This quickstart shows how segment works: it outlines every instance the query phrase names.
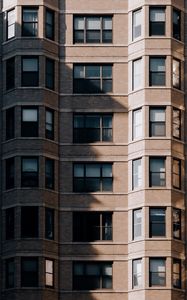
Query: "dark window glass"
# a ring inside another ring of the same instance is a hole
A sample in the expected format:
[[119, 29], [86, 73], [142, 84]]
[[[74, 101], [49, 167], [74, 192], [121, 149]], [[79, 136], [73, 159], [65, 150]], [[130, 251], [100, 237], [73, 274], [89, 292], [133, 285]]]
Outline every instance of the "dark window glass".
[[37, 137], [38, 135], [38, 109], [36, 108], [30, 107], [26, 107], [28, 108], [22, 108], [22, 113], [21, 130], [21, 136], [24, 137]]
[[179, 189], [181, 188], [181, 161], [178, 159], [173, 159], [173, 166], [172, 164], [173, 172], [172, 176], [173, 178], [173, 187]]
[[165, 86], [165, 63], [166, 59], [163, 57], [151, 57], [150, 60], [150, 64], [149, 81], [149, 85], [152, 86]]
[[73, 82], [73, 89], [74, 93], [92, 94], [99, 93], [105, 93], [112, 92], [112, 65], [99, 65], [95, 64], [93, 65], [74, 65]]
[[176, 208], [173, 208], [173, 237], [176, 239], [181, 239], [181, 210]]
[[48, 110], [47, 108], [46, 112], [45, 125], [45, 135], [47, 139], [49, 139], [53, 140], [54, 138], [54, 112], [52, 110]]
[[181, 64], [179, 60], [173, 59], [173, 87], [179, 89], [181, 88]]
[[149, 236], [152, 237], [161, 237], [166, 235], [166, 218], [165, 220], [166, 214], [166, 209], [164, 208], [152, 208], [150, 209], [149, 222]]
[[22, 13], [22, 36], [33, 37], [37, 36], [38, 34], [38, 8], [36, 7], [24, 7]]
[[105, 289], [112, 289], [112, 262], [75, 262], [73, 265], [73, 289], [76, 290], [86, 290]]
[[149, 176], [149, 187], [158, 186], [162, 187], [166, 185], [166, 179], [165, 162], [165, 158], [161, 157], [157, 157], [159, 158], [150, 158], [149, 163], [149, 169], [150, 167]]
[[150, 258], [149, 264], [150, 272], [150, 286], [166, 286], [166, 259], [164, 258]]
[[150, 135], [151, 137], [155, 136], [165, 136], [166, 134], [166, 122], [165, 124], [166, 118], [166, 109], [161, 107], [156, 107], [158, 108], [150, 108]]
[[24, 187], [38, 187], [38, 179], [39, 181], [38, 174], [38, 158], [34, 157], [24, 157], [26, 158], [22, 158], [22, 164], [21, 181], [21, 186]]
[[149, 28], [149, 32], [150, 36], [157, 35], [165, 35], [165, 8], [163, 7], [151, 7], [150, 10], [150, 17]]
[[52, 159], [46, 158], [45, 163], [45, 187], [49, 189], [54, 189], [54, 160]]
[[6, 62], [6, 88], [7, 90], [12, 89], [15, 87], [15, 58], [13, 57], [9, 59]]
[[172, 275], [173, 279], [172, 277], [173, 281], [173, 287], [175, 288], [179, 288], [180, 290], [181, 286], [181, 260], [177, 259], [174, 258], [173, 261], [173, 277]]
[[15, 265], [14, 258], [11, 258], [6, 260], [6, 274], [5, 278], [6, 282], [5, 284], [6, 288], [14, 288], [15, 284]]
[[55, 78], [54, 73], [55, 75], [54, 69], [55, 71], [55, 65], [54, 60], [47, 58], [46, 59], [46, 88], [53, 90], [54, 90], [54, 85], [55, 81], [54, 80]]
[[53, 40], [54, 40], [54, 11], [47, 9], [46, 10], [45, 28], [45, 32], [46, 38]]
[[74, 17], [74, 43], [112, 43], [112, 17], [110, 16], [78, 16]]
[[54, 238], [54, 210], [49, 208], [46, 208], [45, 213], [45, 238], [48, 239], [53, 240]]
[[74, 192], [97, 192], [101, 191], [110, 192], [112, 191], [112, 184], [113, 180], [112, 175], [112, 164], [107, 163], [103, 164], [94, 163], [92, 164], [74, 164]]
[[46, 259], [45, 262], [45, 285], [50, 288], [53, 288], [54, 286], [54, 261], [49, 259]]
[[15, 178], [14, 173], [14, 157], [12, 158], [6, 159], [6, 189], [9, 189], [14, 188], [14, 176]]
[[74, 115], [73, 127], [74, 131], [73, 132], [74, 142], [77, 143], [88, 143], [100, 141], [112, 141], [112, 115], [91, 114], [89, 115], [77, 114], [79, 115]]
[[14, 108], [11, 108], [6, 110], [6, 140], [7, 140], [11, 139], [15, 137], [15, 121]]
[[15, 35], [15, 22], [16, 18], [15, 9], [13, 9], [7, 12], [7, 40], [8, 40], [14, 37]]
[[172, 125], [173, 133], [173, 137], [179, 139], [181, 139], [181, 111], [179, 109], [175, 108], [173, 108], [173, 125], [172, 123], [173, 127]]
[[101, 213], [97, 212], [75, 212], [73, 215], [73, 240], [74, 242], [78, 241], [87, 242], [101, 240], [112, 240], [112, 213], [105, 212]]
[[173, 11], [173, 37], [176, 39], [180, 40], [181, 38], [181, 12], [175, 9]]
[[38, 258], [34, 257], [22, 257], [21, 260], [21, 287], [37, 287], [38, 285]]
[[7, 209], [6, 210], [6, 240], [13, 239], [14, 239], [14, 233], [15, 221], [14, 212], [14, 208], [9, 208]]
[[40, 85], [39, 84], [39, 70], [38, 61], [38, 57], [26, 57], [22, 58], [22, 86], [24, 87], [28, 87], [32, 86], [32, 87]]
[[24, 238], [37, 238], [38, 236], [38, 207], [32, 206], [21, 207], [21, 237]]

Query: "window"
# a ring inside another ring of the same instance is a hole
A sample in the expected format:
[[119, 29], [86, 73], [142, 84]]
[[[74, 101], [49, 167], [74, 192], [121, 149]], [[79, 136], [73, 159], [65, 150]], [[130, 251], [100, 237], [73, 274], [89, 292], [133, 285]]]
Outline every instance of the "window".
[[100, 192], [98, 191], [105, 192], [111, 192], [112, 190], [112, 164], [107, 163], [103, 164], [95, 163], [96, 164], [92, 163], [88, 164], [74, 164], [74, 192]]
[[15, 122], [14, 107], [13, 108], [7, 109], [6, 112], [6, 140], [8, 140], [14, 138], [15, 134], [14, 132], [15, 126]]
[[28, 87], [32, 86], [33, 87], [38, 86], [39, 82], [39, 72], [38, 57], [23, 57], [22, 60], [22, 86], [24, 87]]
[[166, 180], [165, 163], [165, 158], [161, 157], [156, 157], [158, 158], [150, 158], [149, 163], [150, 170], [149, 173], [149, 186], [151, 187], [158, 186], [162, 187], [166, 185]]
[[99, 65], [95, 64], [93, 65], [74, 65], [73, 89], [74, 93], [81, 93], [85, 94], [87, 93], [91, 94], [100, 93], [105, 93], [112, 92], [112, 65]]
[[100, 240], [112, 240], [112, 213], [106, 212], [75, 212], [73, 215], [73, 241], [76, 242], [76, 241], [87, 242]]
[[45, 18], [46, 16], [45, 23], [45, 34], [46, 38], [53, 40], [54, 40], [54, 11], [50, 10], [51, 9], [46, 9], [46, 14]]
[[133, 174], [132, 181], [132, 189], [139, 188], [142, 186], [142, 160], [141, 158], [139, 159], [133, 160], [132, 163], [132, 176]]
[[22, 257], [21, 260], [21, 287], [37, 287], [38, 285], [38, 258], [34, 257]]
[[166, 265], [166, 259], [164, 258], [150, 258], [149, 264], [150, 270], [150, 286], [165, 286], [166, 284], [166, 268], [165, 263]]
[[86, 290], [105, 289], [112, 289], [112, 262], [75, 262], [73, 265], [73, 289], [76, 290]]
[[173, 124], [172, 130], [173, 128], [173, 137], [179, 139], [181, 138], [181, 111], [179, 109], [175, 108], [173, 108], [173, 116], [172, 120], [173, 122], [172, 126]]
[[53, 90], [54, 90], [55, 80], [55, 75], [54, 77], [55, 71], [55, 65], [54, 60], [47, 58], [46, 59], [46, 70], [45, 68], [46, 76], [45, 74], [46, 83], [45, 81], [46, 88]]
[[133, 113], [133, 139], [137, 139], [142, 137], [142, 109], [140, 108], [141, 109], [134, 110]]
[[152, 86], [165, 86], [165, 64], [166, 58], [162, 57], [151, 57], [150, 60], [150, 68], [149, 81], [149, 85]]
[[54, 261], [49, 259], [46, 259], [45, 262], [45, 284], [48, 288], [49, 287], [53, 288], [54, 286]]
[[173, 208], [173, 237], [176, 239], [181, 239], [181, 210], [176, 208]]
[[112, 141], [112, 115], [98, 114], [76, 114], [78, 115], [74, 115], [73, 128], [73, 138], [75, 143], [83, 143], [100, 142], [104, 141], [107, 142]]
[[74, 19], [74, 43], [112, 43], [112, 16], [75, 16]]
[[165, 7], [151, 7], [150, 10], [150, 14], [149, 31], [149, 35], [151, 36], [158, 35], [165, 35]]
[[45, 238], [48, 239], [53, 240], [54, 238], [54, 209], [48, 208], [46, 208], [45, 211]]
[[7, 161], [5, 161], [6, 163], [6, 189], [9, 189], [14, 188], [14, 157], [10, 158], [5, 160]]
[[166, 109], [161, 107], [158, 107], [154, 108], [150, 108], [150, 134], [149, 132], [150, 137], [156, 137], [165, 136], [166, 134]]
[[133, 62], [133, 76], [132, 89], [134, 90], [138, 89], [142, 87], [142, 59], [138, 59], [134, 61]]
[[133, 211], [133, 239], [136, 239], [141, 237], [142, 235], [142, 209], [136, 209], [134, 210]]
[[173, 160], [172, 169], [173, 167], [173, 172], [172, 176], [173, 180], [173, 187], [179, 189], [181, 188], [181, 161], [178, 159], [174, 158]]
[[133, 24], [133, 40], [141, 36], [142, 19], [142, 10], [140, 9], [135, 11], [134, 11], [132, 16]]
[[134, 288], [138, 288], [142, 287], [142, 259], [136, 259], [132, 261], [133, 276], [133, 280], [132, 287]]
[[36, 7], [24, 7], [22, 13], [22, 36], [32, 37], [36, 37], [38, 34], [38, 8]]
[[166, 209], [164, 208], [150, 208], [149, 215], [149, 237], [165, 237], [166, 235]]
[[21, 182], [21, 186], [24, 187], [38, 187], [38, 179], [39, 181], [38, 174], [38, 158], [34, 157], [24, 157], [26, 158], [22, 158], [22, 165]]
[[24, 137], [38, 137], [38, 109], [36, 108], [26, 107], [28, 108], [22, 108], [22, 112], [21, 127], [21, 136]]
[[49, 139], [53, 140], [54, 138], [54, 112], [52, 110], [46, 109], [45, 124], [45, 136], [48, 140]]
[[14, 208], [9, 208], [7, 209], [6, 210], [6, 215], [5, 213], [6, 219], [5, 225], [6, 227], [6, 240], [14, 239], [14, 233], [15, 221], [14, 212]]
[[181, 15], [180, 11], [179, 11], [175, 9], [173, 9], [173, 37], [176, 39], [180, 40], [181, 38]]
[[15, 86], [15, 58], [13, 57], [9, 59], [6, 62], [6, 90], [9, 90], [14, 88]]
[[181, 64], [179, 60], [173, 59], [173, 87], [179, 89], [181, 88]]
[[6, 274], [5, 278], [6, 282], [5, 285], [7, 289], [10, 288], [14, 288], [15, 284], [15, 277], [14, 279], [15, 275], [15, 265], [14, 258], [8, 258], [10, 259], [6, 259], [6, 264], [5, 266], [6, 270]]
[[16, 18], [15, 9], [13, 9], [7, 12], [7, 40], [11, 39], [11, 38], [15, 37], [15, 24]]
[[181, 286], [181, 260], [174, 258], [173, 261], [173, 287], [175, 288], [179, 288], [180, 290]]
[[39, 224], [38, 219], [38, 207], [34, 206], [27, 206], [21, 208], [21, 237], [24, 238], [37, 238], [38, 236], [38, 228]]
[[54, 189], [54, 160], [52, 159], [46, 158], [45, 161], [45, 187], [49, 189]]

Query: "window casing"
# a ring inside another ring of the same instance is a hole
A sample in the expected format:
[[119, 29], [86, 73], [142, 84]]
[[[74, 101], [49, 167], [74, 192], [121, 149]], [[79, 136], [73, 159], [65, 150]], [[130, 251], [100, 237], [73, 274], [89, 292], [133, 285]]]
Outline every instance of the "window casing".
[[172, 127], [173, 137], [179, 139], [181, 139], [181, 110], [176, 108], [173, 108], [172, 125], [173, 125]]
[[138, 109], [133, 111], [133, 140], [137, 139], [142, 137], [142, 108]]
[[15, 136], [15, 114], [14, 107], [12, 108], [10, 108], [6, 110], [6, 140], [13, 139]]
[[29, 107], [23, 107], [22, 110], [21, 128], [21, 136], [24, 137], [38, 137], [38, 110], [37, 108]]
[[132, 176], [133, 174], [132, 181], [132, 188], [134, 189], [143, 187], [142, 186], [142, 160], [141, 158], [139, 159], [133, 160], [132, 163]]
[[36, 7], [23, 7], [22, 14], [22, 36], [29, 37], [37, 37], [38, 35], [38, 8]]
[[55, 19], [55, 15], [54, 11], [50, 10], [51, 9], [46, 9], [45, 22], [45, 34], [46, 38], [53, 40], [54, 40], [54, 36], [55, 36], [54, 32], [55, 22], [54, 23]]
[[166, 179], [165, 162], [165, 157], [155, 157], [149, 159], [149, 186], [152, 187], [162, 187], [166, 186]]
[[133, 24], [132, 29], [133, 40], [134, 40], [139, 37], [140, 37], [142, 33], [141, 34], [142, 26], [142, 9], [141, 9], [134, 11], [132, 15], [132, 20]]
[[173, 270], [172, 277], [173, 287], [176, 288], [181, 289], [181, 282], [182, 284], [181, 279], [181, 260], [179, 259], [174, 258], [173, 261]]
[[143, 78], [142, 69], [142, 58], [138, 59], [133, 61], [133, 76], [132, 89], [134, 90], [138, 89], [142, 87], [142, 76]]
[[21, 260], [21, 287], [38, 287], [38, 268], [39, 266], [37, 257], [22, 257]]
[[165, 136], [166, 134], [166, 110], [164, 106], [164, 108], [160, 107], [153, 107], [155, 108], [150, 108], [150, 116], [149, 114], [150, 119], [149, 136], [152, 137], [156, 137]]
[[15, 57], [13, 57], [9, 59], [6, 62], [6, 90], [9, 90], [15, 88]]
[[5, 278], [5, 286], [7, 289], [10, 288], [14, 288], [15, 284], [15, 263], [14, 258], [8, 258], [10, 259], [6, 259], [5, 264], [6, 275]]
[[6, 189], [10, 189], [14, 188], [15, 180], [14, 172], [15, 170], [14, 157], [7, 159], [6, 160], [6, 185]]
[[100, 65], [96, 64], [90, 65], [91, 64], [85, 65], [76, 64], [74, 65], [73, 76], [73, 92], [76, 93], [88, 94], [107, 93], [112, 92], [112, 65], [110, 64], [104, 64]]
[[181, 239], [181, 210], [177, 208], [173, 208], [173, 238], [177, 239]]
[[181, 12], [179, 10], [175, 9], [173, 9], [173, 37], [178, 40], [181, 40]]
[[133, 289], [137, 288], [141, 288], [142, 286], [142, 259], [134, 259], [132, 262], [133, 277], [132, 284]]
[[149, 35], [152, 36], [156, 35], [161, 36], [165, 35], [165, 7], [150, 7], [150, 9], [149, 14], [150, 12], [149, 21]]
[[73, 265], [73, 290], [87, 290], [106, 289], [112, 289], [112, 262], [75, 262]]
[[13, 9], [7, 12], [7, 40], [11, 39], [11, 38], [15, 37], [15, 28], [16, 18], [16, 14], [15, 9]]
[[173, 77], [172, 79], [173, 81], [173, 87], [179, 89], [181, 88], [181, 62], [179, 60], [175, 59], [173, 59], [173, 75], [172, 73]]
[[46, 59], [46, 66], [45, 73], [46, 71], [45, 78], [45, 84], [46, 88], [53, 90], [54, 90], [55, 86], [55, 64], [54, 60], [47, 58]]
[[112, 115], [104, 114], [76, 114], [75, 116], [74, 114], [73, 125], [73, 137], [74, 143], [83, 143], [102, 142], [108, 142], [112, 141]]
[[50, 240], [54, 240], [54, 209], [48, 208], [46, 208], [45, 211], [45, 238]]
[[39, 84], [39, 62], [38, 57], [22, 57], [22, 86], [25, 87], [37, 87]]
[[108, 212], [75, 212], [73, 215], [73, 241], [75, 242], [79, 241], [80, 242], [84, 242], [99, 241], [112, 240], [112, 213]]
[[47, 109], [46, 108], [45, 124], [45, 137], [48, 139], [53, 140], [54, 138], [54, 111]]
[[106, 16], [74, 16], [74, 43], [112, 43], [112, 16]]
[[74, 164], [74, 192], [111, 192], [113, 184], [112, 185], [113, 180], [112, 175], [112, 164], [110, 163], [99, 164], [99, 163], [80, 164], [78, 163], [79, 164]]
[[22, 164], [21, 181], [21, 186], [24, 187], [38, 187], [39, 182], [38, 169], [38, 158], [36, 157], [22, 157]]
[[172, 169], [173, 169], [172, 175], [173, 183], [173, 187], [177, 189], [181, 189], [181, 160], [174, 158], [173, 159]]
[[39, 224], [39, 220], [38, 207], [34, 206], [24, 206], [26, 207], [21, 207], [21, 238], [36, 238], [38, 237], [39, 227], [38, 229]]
[[166, 58], [164, 57], [150, 57], [149, 66], [150, 70], [149, 73], [149, 86], [165, 86], [165, 81], [166, 81], [165, 77], [166, 73], [166, 66], [165, 68]]
[[141, 237], [142, 237], [142, 209], [140, 208], [141, 209], [137, 209], [133, 210], [133, 239], [137, 239]]
[[6, 212], [5, 215], [6, 219], [5, 223], [6, 229], [5, 236], [6, 240], [9, 240], [14, 239], [15, 221], [14, 208], [8, 208], [7, 210], [6, 208]]
[[54, 175], [55, 177], [54, 170], [55, 168], [54, 161], [53, 159], [46, 158], [45, 161], [45, 187], [48, 189], [54, 189]]
[[164, 258], [150, 258], [149, 263], [149, 280], [149, 286], [166, 286], [166, 259]]
[[54, 286], [54, 261], [50, 259], [45, 259], [45, 285], [50, 288], [53, 288]]
[[149, 213], [149, 237], [165, 237], [166, 235], [166, 209], [164, 208], [150, 208]]

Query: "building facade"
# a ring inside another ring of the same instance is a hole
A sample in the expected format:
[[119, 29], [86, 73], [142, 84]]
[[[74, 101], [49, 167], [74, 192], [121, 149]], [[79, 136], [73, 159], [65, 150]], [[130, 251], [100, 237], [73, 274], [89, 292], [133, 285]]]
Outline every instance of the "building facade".
[[187, 239], [185, 224], [186, 207], [185, 196], [185, 129], [186, 125], [185, 108], [185, 21], [185, 0], [37, 0], [0, 0], [0, 50], [1, 160], [1, 213], [0, 226], [1, 230], [0, 299], [5, 300], [138, 300], [186, 300], [185, 243]]

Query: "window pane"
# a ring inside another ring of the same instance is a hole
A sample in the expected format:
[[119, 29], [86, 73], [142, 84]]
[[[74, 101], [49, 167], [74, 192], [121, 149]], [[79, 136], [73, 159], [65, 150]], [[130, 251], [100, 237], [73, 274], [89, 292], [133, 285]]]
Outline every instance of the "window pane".
[[137, 260], [133, 260], [133, 288], [141, 287], [142, 285], [142, 260], [140, 259], [135, 259]]
[[90, 165], [86, 165], [86, 177], [100, 177], [100, 165], [96, 165], [92, 164]]
[[76, 17], [74, 20], [74, 28], [78, 30], [84, 30], [84, 18], [82, 17]]
[[161, 109], [157, 108], [155, 109], [151, 109], [150, 112], [150, 120], [156, 122], [162, 122], [160, 121], [164, 122], [165, 120], [165, 109], [159, 108]]
[[153, 22], [165, 22], [165, 9], [161, 8], [151, 8], [150, 13], [150, 20]]
[[150, 61], [150, 70], [154, 72], [165, 72], [165, 58], [151, 58]]
[[15, 24], [16, 18], [15, 9], [12, 10], [7, 13], [7, 28], [8, 26], [7, 31], [8, 31], [7, 34], [7, 38], [9, 39], [15, 36]]
[[102, 177], [112, 177], [112, 166], [108, 164], [104, 164], [102, 167]]
[[95, 66], [91, 65], [93, 66], [86, 66], [85, 69], [85, 75], [87, 78], [92, 77], [100, 77], [100, 66]]
[[102, 69], [102, 77], [109, 78], [113, 77], [112, 76], [112, 67], [110, 66], [103, 66]]
[[180, 239], [181, 237], [181, 210], [179, 209], [173, 209], [173, 237], [177, 239]]
[[77, 165], [74, 165], [74, 176], [77, 177], [84, 177], [84, 165], [79, 164], [75, 164]]
[[133, 111], [133, 139], [140, 138], [142, 137], [142, 109], [138, 109], [138, 110]]
[[22, 121], [27, 122], [37, 122], [37, 118], [38, 114], [37, 113], [37, 109], [23, 109], [22, 112]]
[[133, 213], [133, 238], [135, 239], [139, 237], [141, 237], [142, 233], [142, 209], [136, 209], [138, 210], [134, 210]]
[[108, 30], [112, 30], [112, 19], [108, 17], [104, 18], [106, 17], [103, 17], [103, 29]]
[[98, 29], [99, 30], [101, 26], [100, 19], [100, 18], [93, 17], [92, 19], [92, 17], [88, 17], [87, 20], [87, 29], [92, 30]]
[[179, 109], [177, 109], [173, 108], [173, 136], [177, 138], [180, 138], [181, 134], [181, 113]]
[[133, 62], [133, 89], [136, 89], [141, 87], [142, 85], [142, 59], [140, 59]]
[[38, 170], [38, 166], [37, 159], [33, 158], [28, 159], [30, 158], [25, 159], [27, 158], [23, 159], [22, 160], [22, 171], [25, 172], [37, 172]]
[[142, 11], [140, 8], [140, 10], [133, 12], [133, 39], [137, 38], [137, 37], [141, 36], [141, 32], [142, 16]]
[[173, 87], [178, 88], [180, 88], [180, 61], [173, 59]]
[[22, 62], [23, 64], [23, 71], [26, 72], [37, 72], [38, 70], [38, 59], [36, 58], [23, 58]]
[[133, 188], [137, 188], [142, 186], [142, 160], [140, 159], [136, 159], [138, 160], [134, 160], [133, 163]]

